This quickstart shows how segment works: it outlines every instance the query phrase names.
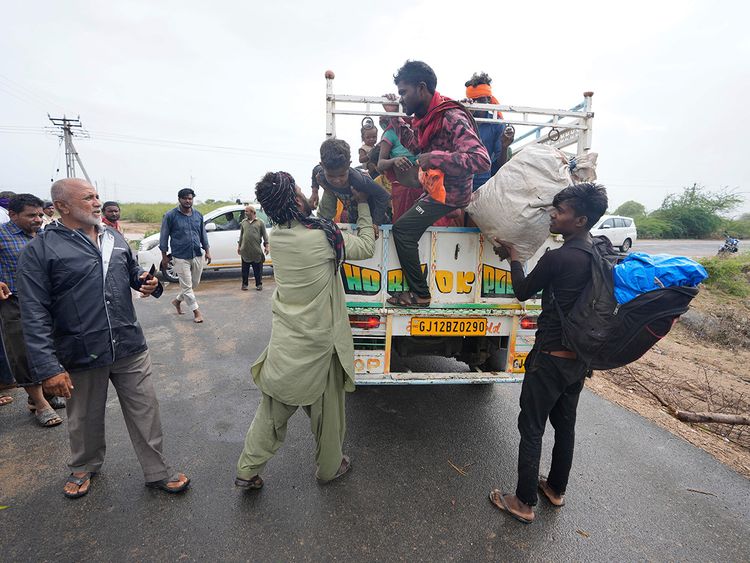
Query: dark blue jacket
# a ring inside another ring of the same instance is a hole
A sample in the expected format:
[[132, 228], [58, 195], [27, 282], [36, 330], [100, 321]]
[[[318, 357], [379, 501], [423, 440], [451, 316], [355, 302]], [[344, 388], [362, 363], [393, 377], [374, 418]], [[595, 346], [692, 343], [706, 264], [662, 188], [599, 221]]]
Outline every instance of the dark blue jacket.
[[205, 250], [209, 250], [209, 245], [202, 214], [193, 208], [191, 215], [184, 215], [177, 206], [164, 215], [161, 227], [159, 249], [166, 253], [171, 247], [171, 255], [176, 258], [189, 260], [202, 255], [201, 247]]
[[[130, 289], [137, 289], [142, 285], [139, 276], [144, 272], [138, 265], [126, 240], [119, 232], [107, 227], [106, 230], [114, 235], [114, 245], [105, 279], [100, 250], [83, 234], [59, 224], [50, 224], [26, 246], [19, 257], [18, 280], [22, 324], [30, 369], [35, 380], [42, 381], [64, 371], [91, 369], [110, 365], [117, 360], [135, 355], [147, 349], [146, 341], [136, 317]], [[154, 296], [162, 294], [160, 285]]]

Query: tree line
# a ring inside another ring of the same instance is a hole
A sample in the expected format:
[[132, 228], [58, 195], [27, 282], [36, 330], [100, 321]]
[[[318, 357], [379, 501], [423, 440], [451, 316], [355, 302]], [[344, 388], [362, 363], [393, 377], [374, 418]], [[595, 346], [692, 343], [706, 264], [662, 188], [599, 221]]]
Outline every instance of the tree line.
[[736, 218], [729, 218], [728, 214], [745, 201], [742, 196], [727, 189], [711, 191], [700, 185], [694, 184], [684, 188], [681, 194], [669, 194], [658, 209], [648, 212], [643, 204], [632, 200], [625, 202], [616, 209], [613, 214], [635, 218], [639, 238], [650, 239], [696, 239], [722, 237], [725, 233], [738, 238], [750, 238], [750, 213], [746, 213]]

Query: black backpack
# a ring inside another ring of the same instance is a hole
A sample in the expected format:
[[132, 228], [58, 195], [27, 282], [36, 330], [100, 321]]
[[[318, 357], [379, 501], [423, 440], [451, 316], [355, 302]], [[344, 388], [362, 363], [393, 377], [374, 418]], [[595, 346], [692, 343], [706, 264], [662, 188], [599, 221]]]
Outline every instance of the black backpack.
[[688, 310], [690, 301], [698, 294], [698, 287], [664, 287], [641, 294], [627, 303], [621, 305], [615, 300], [613, 269], [620, 257], [614, 250], [609, 240], [604, 236], [571, 241], [567, 244], [585, 251], [591, 255], [591, 279], [568, 314], [564, 314], [553, 293], [552, 297], [562, 324], [562, 344], [573, 352], [591, 369], [603, 370], [621, 367], [638, 359], [670, 331], [677, 319]]

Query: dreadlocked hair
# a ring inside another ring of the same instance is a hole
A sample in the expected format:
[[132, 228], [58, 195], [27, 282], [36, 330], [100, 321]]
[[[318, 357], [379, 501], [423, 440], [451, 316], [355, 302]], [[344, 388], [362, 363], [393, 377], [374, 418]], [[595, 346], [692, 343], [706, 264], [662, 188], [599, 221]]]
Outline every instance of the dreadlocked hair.
[[483, 72], [479, 73], [474, 73], [470, 79], [465, 83], [465, 87], [473, 86], [474, 87], [478, 86], [482, 84], [491, 85], [492, 80], [487, 73]]
[[268, 172], [256, 185], [256, 197], [261, 206], [273, 223], [279, 225], [285, 223], [289, 224], [294, 219], [298, 219], [301, 215], [297, 207], [295, 188], [295, 182], [291, 175], [285, 172]]
[[309, 229], [318, 229], [324, 232], [335, 253], [337, 267], [340, 267], [345, 259], [345, 253], [343, 237], [337, 225], [330, 220], [304, 215], [299, 209], [297, 203], [296, 184], [294, 178], [287, 172], [267, 172], [262, 179], [256, 184], [256, 197], [262, 208], [274, 224], [291, 226], [292, 220], [296, 220]]

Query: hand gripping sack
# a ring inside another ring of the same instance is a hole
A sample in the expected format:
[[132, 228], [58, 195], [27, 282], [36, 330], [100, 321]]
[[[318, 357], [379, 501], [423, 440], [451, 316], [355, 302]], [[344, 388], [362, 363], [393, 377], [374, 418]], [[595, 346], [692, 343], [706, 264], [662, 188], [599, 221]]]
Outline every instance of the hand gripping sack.
[[472, 194], [472, 200], [466, 210], [485, 236], [509, 242], [515, 246], [521, 260], [525, 261], [535, 254], [549, 235], [549, 213], [554, 195], [573, 183], [595, 180], [596, 153], [590, 153], [570, 160], [562, 151], [546, 145], [534, 144], [524, 148], [508, 162], [485, 184]]
[[670, 331], [677, 319], [688, 310], [690, 301], [698, 294], [698, 287], [677, 286], [661, 288], [643, 293], [621, 306], [615, 299], [613, 270], [618, 258], [608, 239], [604, 237], [590, 237], [583, 240], [566, 243], [591, 253], [591, 279], [568, 314], [564, 313], [552, 295], [562, 323], [564, 346], [573, 351], [592, 369], [604, 370], [620, 367], [637, 360]]

